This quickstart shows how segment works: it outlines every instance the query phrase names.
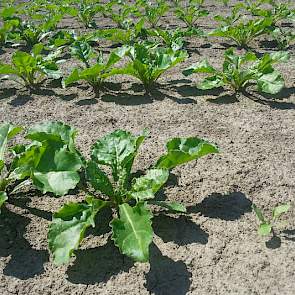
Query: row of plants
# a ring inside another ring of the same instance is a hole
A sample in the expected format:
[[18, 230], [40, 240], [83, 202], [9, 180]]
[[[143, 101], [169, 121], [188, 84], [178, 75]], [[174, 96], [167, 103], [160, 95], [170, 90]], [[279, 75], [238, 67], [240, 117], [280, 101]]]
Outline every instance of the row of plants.
[[[157, 194], [166, 183], [173, 168], [207, 155], [219, 152], [217, 146], [197, 137], [181, 138], [173, 138], [166, 143], [166, 153], [162, 156], [144, 172], [139, 173], [133, 170], [133, 164], [141, 145], [149, 135], [146, 129], [139, 135], [134, 135], [127, 131], [117, 130], [96, 141], [91, 148], [91, 156], [88, 160], [77, 148], [75, 144], [77, 130], [61, 122], [45, 122], [34, 126], [27, 131], [24, 138], [29, 143], [9, 145], [11, 140], [23, 131], [22, 127], [6, 123], [0, 124], [0, 208], [9, 202], [9, 197], [29, 185], [34, 187], [44, 193], [51, 193], [54, 197], [64, 196], [77, 187], [84, 195], [84, 201], [66, 203], [54, 214], [48, 232], [48, 246], [56, 265], [68, 263], [81, 243], [88, 228], [99, 226], [96, 222], [96, 216], [106, 208], [112, 208], [113, 218], [109, 225], [112, 231], [112, 239], [120, 252], [138, 262], [147, 262], [149, 258], [149, 247], [153, 238], [152, 220], [153, 216], [152, 210], [156, 207], [163, 208], [171, 213], [186, 214], [186, 208], [182, 203], [159, 200]], [[289, 210], [290, 204], [283, 204], [274, 208], [271, 220], [268, 220], [257, 206], [252, 206], [260, 222], [258, 233], [262, 235], [276, 234], [274, 229], [280, 216]]]
[[[0, 43], [4, 44], [8, 43], [19, 44], [24, 44], [31, 49], [35, 44], [49, 40], [54, 43], [53, 36], [57, 30], [59, 35], [66, 32], [57, 28], [59, 24], [65, 16], [78, 17], [86, 29], [92, 28], [89, 38], [99, 37], [109, 39], [116, 43], [125, 44], [131, 42], [136, 42], [138, 38], [143, 37], [147, 34], [153, 34], [163, 38], [164, 40], [173, 36], [181, 43], [181, 38], [194, 35], [199, 37], [207, 35], [197, 26], [198, 19], [209, 15], [209, 11], [204, 8], [204, 0], [174, 1], [157, 0], [153, 2], [145, 0], [138, 0], [134, 2], [115, 0], [105, 3], [95, 0], [83, 0], [79, 1], [63, 0], [63, 5], [60, 5], [60, 1], [52, 1], [40, 0], [17, 5], [9, 0], [1, 11], [3, 24], [0, 30]], [[295, 35], [293, 31], [279, 26], [281, 21], [295, 21], [295, 9], [291, 9], [291, 2], [283, 3], [273, 0], [261, 0], [259, 1], [247, 1], [237, 4], [232, 8], [229, 16], [214, 15], [214, 19], [219, 23], [218, 27], [212, 31], [207, 36], [216, 36], [232, 40], [237, 46], [248, 47], [253, 39], [265, 34], [270, 35], [277, 44], [280, 50], [285, 49], [294, 41]], [[184, 28], [175, 30], [162, 28], [159, 23], [161, 17], [167, 14], [170, 8], [179, 20], [185, 24]], [[109, 18], [116, 24], [116, 28], [104, 29], [98, 29], [94, 21], [96, 14], [101, 18]], [[245, 12], [252, 15], [251, 20]], [[266, 9], [263, 4], [268, 4]]]
[[[141, 81], [147, 94], [155, 87], [155, 83], [163, 73], [186, 59], [188, 55], [185, 50], [174, 50], [166, 47], [162, 47], [158, 44], [145, 42], [137, 43], [132, 46], [123, 46], [114, 50], [106, 57], [102, 52], [96, 53], [87, 41], [75, 41], [69, 48], [70, 55], [82, 64], [78, 67], [74, 68], [68, 76], [64, 76], [57, 65], [65, 61], [60, 58], [61, 51], [56, 51], [49, 54], [43, 54], [44, 45], [40, 43], [34, 46], [31, 53], [16, 51], [12, 56], [12, 64], [0, 63], [0, 71], [1, 79], [9, 79], [29, 88], [34, 88], [43, 82], [45, 76], [55, 79], [63, 77], [62, 82], [63, 88], [83, 80], [91, 86], [97, 95], [105, 88], [107, 79], [115, 75], [128, 75], [136, 78]], [[236, 93], [242, 91], [251, 83], [256, 83], [259, 91], [272, 94], [278, 93], [284, 86], [284, 79], [280, 72], [272, 66], [277, 63], [289, 61], [289, 52], [266, 53], [260, 58], [250, 51], [243, 54], [237, 54], [232, 48], [225, 51], [222, 70], [214, 68], [206, 59], [183, 70], [183, 75], [188, 76], [196, 73], [209, 74], [197, 87], [203, 90], [228, 86]], [[115, 65], [125, 57], [129, 58], [128, 62], [121, 66]]]

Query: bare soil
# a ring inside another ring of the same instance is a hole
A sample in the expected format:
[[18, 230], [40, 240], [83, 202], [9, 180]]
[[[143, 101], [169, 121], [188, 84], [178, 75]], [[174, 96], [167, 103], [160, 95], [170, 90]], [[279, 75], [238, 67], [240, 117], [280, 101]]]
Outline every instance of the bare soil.
[[[50, 81], [34, 94], [19, 88], [12, 82], [0, 83], [0, 121], [9, 121], [29, 127], [33, 124], [47, 120], [61, 120], [79, 129], [77, 140], [78, 145], [85, 155], [89, 155], [90, 148], [95, 140], [116, 129], [125, 129], [137, 133], [148, 127], [151, 137], [145, 142], [136, 164], [137, 169], [146, 168], [160, 156], [168, 139], [178, 136], [199, 136], [217, 144], [220, 148], [220, 154], [206, 157], [176, 169], [160, 197], [183, 202], [188, 208], [188, 214], [179, 216], [158, 212], [153, 221], [155, 236], [151, 251], [151, 264], [134, 263], [120, 254], [110, 239], [110, 229], [108, 225], [110, 212], [106, 211], [99, 217], [97, 230], [90, 231], [69, 266], [57, 267], [53, 265], [47, 249], [47, 232], [52, 213], [65, 202], [83, 198], [79, 193], [57, 199], [31, 190], [12, 196], [0, 217], [0, 294], [61, 295], [126, 294], [130, 295], [247, 294], [271, 295], [276, 294], [293, 295], [295, 291], [295, 213], [294, 206], [285, 218], [286, 225], [278, 238], [271, 239], [258, 237], [256, 217], [251, 210], [252, 201], [269, 213], [275, 205], [284, 202], [294, 203], [295, 189], [295, 160], [294, 141], [295, 137], [294, 48], [290, 48], [291, 61], [279, 66], [286, 80], [286, 88], [278, 95], [271, 97], [256, 93], [254, 89], [248, 89], [248, 95], [240, 95], [237, 99], [228, 91], [199, 91], [194, 84], [200, 77], [185, 78], [180, 71], [195, 61], [206, 58], [217, 66], [221, 67], [224, 50], [232, 44], [216, 39], [192, 39], [188, 46], [190, 58], [164, 75], [150, 97], [144, 95], [140, 83], [128, 77], [116, 77], [109, 82], [110, 90], [102, 94], [101, 98], [96, 98], [86, 83], [63, 90], [59, 81]], [[210, 18], [201, 20], [199, 26], [207, 32], [216, 25], [212, 18], [215, 13], [229, 11], [213, 1], [209, 2]], [[250, 45], [254, 51], [261, 53], [276, 50], [261, 46], [262, 39]], [[163, 19], [162, 25], [180, 26], [178, 22], [170, 16]], [[69, 18], [61, 26], [79, 28], [80, 24]], [[10, 59], [12, 49], [4, 48], [0, 58], [6, 61]], [[75, 62], [71, 60], [62, 66], [67, 73]], [[97, 19], [100, 25], [107, 27], [114, 24]], [[108, 44], [97, 44], [108, 51]]]

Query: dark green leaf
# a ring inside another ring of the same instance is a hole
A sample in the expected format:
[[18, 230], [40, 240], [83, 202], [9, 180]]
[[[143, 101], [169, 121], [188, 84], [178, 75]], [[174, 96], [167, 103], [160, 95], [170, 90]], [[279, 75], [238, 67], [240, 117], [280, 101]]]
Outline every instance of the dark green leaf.
[[165, 184], [168, 179], [169, 173], [169, 171], [165, 169], [151, 169], [147, 171], [146, 175], [136, 179], [134, 184], [132, 186], [131, 191], [131, 195], [134, 199], [142, 201], [147, 199], [151, 199], [154, 198], [155, 193]]
[[88, 196], [87, 203], [70, 203], [63, 206], [58, 212], [54, 214], [52, 222], [49, 229], [48, 236], [49, 249], [53, 255], [54, 263], [59, 265], [64, 263], [68, 263], [72, 255], [74, 250], [78, 249], [80, 243], [84, 236], [85, 230], [90, 226], [95, 226], [94, 219], [99, 210], [109, 203]]
[[122, 254], [124, 254], [139, 262], [147, 262], [149, 259], [149, 246], [152, 241], [153, 237], [153, 232], [151, 222], [152, 215], [148, 208], [146, 208], [146, 205], [142, 203], [138, 203], [136, 206], [132, 207], [127, 204], [123, 204], [119, 206], [119, 213], [120, 217], [113, 220], [110, 224], [112, 228], [113, 233], [112, 238], [114, 241], [116, 246], [118, 246]]
[[194, 137], [189, 138], [175, 138], [169, 141], [166, 146], [168, 151], [167, 150], [167, 154], [162, 156], [158, 161], [154, 167], [160, 168], [171, 169], [177, 166], [193, 160], [196, 160], [201, 157], [211, 153], [218, 153], [218, 149], [215, 145], [211, 144], [204, 140]]

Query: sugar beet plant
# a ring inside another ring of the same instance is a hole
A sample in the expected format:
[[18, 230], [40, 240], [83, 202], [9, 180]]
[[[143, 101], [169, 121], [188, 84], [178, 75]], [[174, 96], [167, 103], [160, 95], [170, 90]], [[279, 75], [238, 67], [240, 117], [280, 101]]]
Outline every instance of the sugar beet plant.
[[259, 221], [258, 234], [263, 236], [267, 236], [272, 233], [273, 236], [277, 236], [275, 230], [278, 224], [278, 221], [281, 216], [287, 212], [290, 208], [290, 204], [282, 204], [277, 206], [272, 210], [271, 219], [268, 219], [263, 213], [260, 208], [259, 208], [254, 204], [253, 203], [252, 207]]
[[183, 71], [184, 76], [188, 76], [194, 73], [205, 73], [210, 75], [197, 85], [198, 88], [203, 90], [227, 86], [230, 86], [235, 93], [243, 91], [251, 83], [255, 82], [259, 90], [259, 91], [272, 94], [278, 93], [284, 86], [284, 80], [281, 74], [273, 68], [273, 64], [280, 62], [286, 62], [289, 58], [288, 52], [278, 52], [270, 54], [265, 54], [259, 59], [254, 53], [250, 52], [240, 55], [235, 54], [232, 48], [225, 51], [223, 67], [222, 71], [219, 71], [209, 64], [207, 60], [204, 60], [190, 67]]
[[113, 66], [124, 56], [127, 50], [125, 47], [119, 48], [111, 52], [107, 60], [105, 60], [102, 52], [99, 53], [95, 64], [91, 66], [91, 59], [95, 54], [88, 43], [84, 41], [78, 41], [73, 44], [72, 49], [72, 55], [77, 57], [81, 61], [84, 63], [84, 67], [75, 68], [69, 76], [63, 80], [64, 87], [82, 80], [86, 81], [90, 85], [98, 96], [101, 89], [102, 90], [106, 79], [116, 74], [116, 70]]
[[159, 78], [163, 73], [177, 64], [185, 60], [188, 56], [186, 52], [181, 50], [175, 51], [173, 49], [160, 47], [157, 44], [139, 43], [133, 46], [128, 50], [126, 54], [130, 57], [131, 61], [125, 66], [121, 68], [116, 71], [117, 74], [123, 74], [130, 75], [140, 80], [143, 84], [145, 90], [147, 94], [149, 94], [153, 85]]
[[56, 79], [60, 78], [61, 74], [58, 68], [58, 63], [56, 60], [59, 53], [58, 51], [53, 53], [46, 56], [41, 53], [44, 47], [42, 44], [36, 44], [33, 48], [31, 54], [26, 52], [20, 51], [16, 51], [12, 56], [12, 64], [4, 64], [0, 62], [0, 80], [7, 79], [12, 80], [28, 88], [34, 88], [43, 81], [44, 77]]
[[178, 18], [185, 23], [187, 27], [192, 28], [196, 25], [197, 20], [201, 17], [203, 17], [209, 15], [209, 11], [201, 7], [204, 1], [202, 0], [196, 0], [182, 1], [184, 2], [177, 0], [174, 1], [175, 8], [174, 12], [177, 17]]
[[[271, 28], [272, 20], [271, 18], [265, 18], [261, 19], [257, 19], [251, 20], [245, 22], [241, 21], [237, 23], [232, 23], [228, 24], [223, 22], [218, 28], [209, 33], [209, 36], [223, 37], [234, 41], [237, 46], [245, 48], [249, 47], [249, 44], [256, 38], [264, 34], [268, 33]], [[223, 18], [215, 18], [218, 20], [225, 19]]]
[[[97, 141], [92, 147], [91, 158], [86, 165], [86, 178], [94, 192], [87, 196], [85, 201], [79, 203], [73, 202], [66, 204], [57, 212], [53, 216], [48, 235], [49, 248], [53, 255], [54, 263], [59, 264], [68, 263], [73, 253], [77, 249], [84, 236], [86, 229], [91, 226], [95, 227], [95, 217], [103, 207], [111, 207], [114, 213], [114, 217], [110, 224], [112, 231], [112, 238], [115, 244], [120, 250], [124, 254], [139, 262], [145, 262], [149, 260], [149, 246], [153, 238], [151, 204], [169, 209], [175, 212], [185, 212], [185, 207], [179, 203], [155, 200], [155, 195], [166, 182], [169, 176], [169, 171], [175, 167], [190, 161], [195, 160], [210, 153], [215, 153], [219, 150], [213, 145], [199, 138], [174, 138], [167, 143], [167, 153], [160, 157], [158, 161], [141, 176], [132, 178], [132, 166], [140, 146], [147, 135], [146, 132], [139, 136], [135, 136], [128, 132], [122, 130], [118, 130]], [[111, 176], [107, 174], [104, 167], [110, 168]]]

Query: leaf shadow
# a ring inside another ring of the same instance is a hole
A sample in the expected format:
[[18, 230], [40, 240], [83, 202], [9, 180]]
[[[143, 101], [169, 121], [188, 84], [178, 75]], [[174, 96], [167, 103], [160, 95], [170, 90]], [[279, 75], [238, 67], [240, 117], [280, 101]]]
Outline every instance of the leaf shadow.
[[279, 93], [275, 95], [270, 95], [262, 93], [258, 93], [254, 92], [250, 93], [246, 91], [242, 92], [247, 98], [252, 100], [263, 105], [267, 105], [272, 108], [275, 109], [285, 110], [290, 109], [295, 109], [295, 103], [292, 102], [278, 101], [283, 99], [290, 98], [295, 92], [295, 87], [290, 87], [292, 88], [285, 88]]
[[16, 95], [17, 91], [17, 89], [15, 88], [3, 88], [5, 89], [1, 89], [0, 96], [0, 100], [8, 98], [12, 96]]
[[52, 214], [51, 212], [36, 208], [31, 207], [27, 204], [31, 202], [31, 199], [26, 197], [17, 197], [23, 193], [19, 193], [14, 196], [10, 195], [8, 202], [8, 203], [20, 208], [28, 210], [31, 214], [46, 220], [51, 221], [52, 219]]
[[225, 94], [221, 96], [216, 97], [218, 98], [208, 99], [207, 101], [212, 103], [215, 104], [231, 104], [235, 103], [239, 101], [236, 94], [231, 94], [233, 95], [227, 94]]
[[291, 229], [293, 230], [285, 230], [282, 232], [284, 235], [284, 237], [286, 240], [295, 242], [295, 229]]
[[233, 192], [229, 194], [223, 195], [218, 193], [214, 193], [204, 198], [202, 202], [194, 206], [187, 207], [188, 213], [201, 213], [203, 216], [216, 219], [220, 219], [228, 221], [233, 221], [239, 219], [243, 215], [248, 212], [252, 212], [252, 201], [248, 199], [244, 193], [240, 192]]
[[76, 258], [73, 264], [67, 269], [68, 281], [75, 284], [94, 284], [103, 282], [107, 282], [111, 277], [120, 273], [121, 272], [127, 272], [133, 265], [132, 260], [121, 254], [118, 249], [113, 243], [110, 238], [105, 245], [95, 248], [82, 250], [82, 249], [75, 251]]
[[181, 295], [185, 295], [189, 290], [191, 283], [191, 274], [188, 270], [184, 262], [180, 261], [175, 261], [168, 257], [163, 255], [157, 246], [153, 243], [150, 248], [151, 252], [150, 261], [150, 268], [149, 272], [145, 275], [146, 279], [145, 287], [149, 292], [150, 294], [161, 295], [170, 295], [174, 294]]
[[281, 238], [279, 236], [273, 235], [275, 236], [272, 236], [269, 240], [265, 242], [266, 247], [269, 249], [277, 249], [281, 247]]
[[3, 269], [3, 275], [10, 276], [23, 280], [28, 279], [40, 274], [44, 273], [44, 263], [48, 262], [49, 258], [49, 253], [45, 250], [37, 250], [33, 249], [29, 242], [24, 237], [26, 227], [30, 222], [29, 218], [22, 216], [3, 208], [1, 213], [0, 224], [0, 257], [6, 257], [11, 256], [10, 260]]
[[182, 215], [175, 217], [170, 216], [162, 214], [153, 217], [153, 227], [154, 231], [157, 236], [161, 237], [164, 242], [168, 242], [172, 241], [180, 246], [186, 245], [194, 243], [199, 243], [204, 245], [208, 243], [208, 233], [201, 229], [199, 225], [190, 220], [188, 216]]
[[29, 95], [27, 94], [19, 94], [9, 102], [10, 105], [14, 107], [19, 107], [24, 105], [30, 101], [34, 99]]
[[186, 84], [184, 85], [171, 87], [180, 95], [184, 97], [191, 96], [218, 96], [225, 91], [224, 90], [224, 89], [220, 87], [221, 88], [217, 88], [209, 90], [202, 90], [198, 89], [195, 85]]

